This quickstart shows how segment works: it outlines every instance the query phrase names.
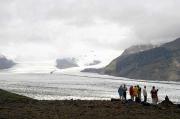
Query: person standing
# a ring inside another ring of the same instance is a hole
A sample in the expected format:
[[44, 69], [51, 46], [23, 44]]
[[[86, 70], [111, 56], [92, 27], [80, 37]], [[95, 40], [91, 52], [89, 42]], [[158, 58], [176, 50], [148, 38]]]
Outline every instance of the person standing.
[[138, 84], [137, 88], [138, 86], [138, 101], [140, 104], [141, 100], [141, 88]]
[[146, 87], [145, 85], [143, 91], [144, 100], [145, 104], [147, 101], [147, 92]]
[[119, 96], [121, 101], [123, 98], [123, 86], [121, 85], [118, 90]]
[[158, 94], [158, 89], [155, 89], [155, 86], [153, 86], [151, 91], [152, 103], [153, 104], [155, 104], [156, 105], [158, 101], [158, 97], [157, 92]]
[[132, 101], [134, 101], [134, 91], [133, 86], [130, 86], [129, 91], [130, 96]]
[[133, 90], [135, 99], [135, 102], [137, 102], [138, 98], [138, 90], [137, 86], [134, 86]]
[[126, 97], [127, 95], [126, 90], [127, 92], [127, 88], [125, 84], [124, 83], [123, 92], [123, 100], [127, 101], [125, 100], [128, 98]]

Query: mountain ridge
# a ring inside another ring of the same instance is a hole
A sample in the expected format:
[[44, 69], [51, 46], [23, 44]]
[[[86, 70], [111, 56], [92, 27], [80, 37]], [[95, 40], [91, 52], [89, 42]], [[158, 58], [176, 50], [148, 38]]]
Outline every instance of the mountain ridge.
[[105, 67], [101, 69], [87, 69], [83, 71], [101, 73], [109, 75], [124, 77], [136, 79], [151, 80], [156, 80], [175, 81], [180, 81], [180, 38], [177, 39], [171, 42], [166, 43], [158, 47], [147, 49], [149, 50], [139, 51], [126, 55], [124, 55], [124, 53], [115, 59]]

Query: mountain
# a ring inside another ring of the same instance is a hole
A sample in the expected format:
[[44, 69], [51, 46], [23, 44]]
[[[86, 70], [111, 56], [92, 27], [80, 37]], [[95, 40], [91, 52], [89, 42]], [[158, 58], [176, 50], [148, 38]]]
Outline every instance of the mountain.
[[7, 59], [5, 56], [1, 55], [0, 56], [0, 69], [7, 69], [12, 67], [16, 64], [11, 60]]
[[123, 54], [117, 58], [113, 60], [110, 64], [106, 66], [103, 70], [104, 73], [110, 75], [125, 77], [137, 79], [154, 80], [159, 80], [176, 81], [180, 81], [180, 38], [179, 38], [174, 41], [164, 44], [158, 47], [148, 49], [144, 50], [138, 50], [134, 52], [127, 53], [128, 50], [125, 50]]
[[74, 58], [65, 58], [61, 59], [57, 59], [56, 62], [56, 67], [60, 69], [72, 68], [73, 67], [78, 67], [77, 62], [76, 64], [76, 59]]
[[124, 50], [124, 51], [120, 56], [115, 59], [108, 65], [103, 69], [105, 71], [101, 71], [101, 73], [104, 72], [105, 74], [109, 74], [110, 75], [115, 73], [116, 75], [115, 71], [116, 73], [116, 65], [117, 61], [121, 61], [123, 60], [130, 55], [134, 54], [148, 50], [152, 49], [156, 47], [157, 47], [157, 46], [150, 44], [146, 44], [142, 45], [135, 45], [128, 48]]
[[112, 61], [111, 63], [104, 68], [99, 69], [95, 68], [87, 68], [81, 71], [81, 72], [85, 72], [96, 73], [103, 74], [116, 75], [112, 72], [116, 72], [116, 64], [117, 60], [121, 59], [122, 60], [128, 56], [132, 54], [133, 54], [147, 50], [157, 47], [157, 46], [150, 44], [146, 44], [142, 45], [135, 45], [128, 48], [124, 50], [125, 51], [121, 54], [122, 55]]

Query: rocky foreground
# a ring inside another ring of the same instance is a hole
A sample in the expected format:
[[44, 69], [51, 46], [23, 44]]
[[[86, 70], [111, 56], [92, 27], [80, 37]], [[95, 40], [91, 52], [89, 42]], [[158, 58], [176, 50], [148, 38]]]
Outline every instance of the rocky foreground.
[[87, 101], [75, 100], [53, 101], [41, 101], [32, 99], [5, 91], [4, 90], [0, 90], [0, 119], [179, 119], [180, 117], [180, 105], [176, 105], [164, 102], [156, 106], [150, 105], [146, 105], [134, 103], [124, 103], [117, 100], [107, 101]]

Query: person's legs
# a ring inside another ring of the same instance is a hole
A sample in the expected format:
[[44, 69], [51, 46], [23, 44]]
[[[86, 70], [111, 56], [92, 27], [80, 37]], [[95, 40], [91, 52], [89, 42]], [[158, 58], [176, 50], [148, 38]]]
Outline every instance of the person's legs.
[[122, 95], [119, 93], [120, 100], [122, 100]]
[[139, 100], [141, 103], [141, 92], [139, 95]]
[[159, 103], [158, 102], [158, 98], [155, 98], [155, 104]]
[[122, 99], [123, 100], [125, 100], [125, 96], [123, 94]]
[[154, 104], [154, 99], [152, 97], [152, 104]]
[[125, 93], [123, 91], [123, 97], [122, 95], [124, 101], [125, 99]]
[[126, 91], [124, 94], [124, 100], [126, 100]]
[[131, 99], [133, 102], [133, 95], [131, 95]]
[[137, 95], [135, 101], [136, 102], [138, 103], [139, 101], [139, 99]]
[[134, 95], [132, 95], [132, 99], [134, 102]]
[[157, 98], [152, 98], [152, 104], [155, 105], [157, 104], [156, 99]]
[[147, 96], [144, 96], [144, 102], [147, 102]]

